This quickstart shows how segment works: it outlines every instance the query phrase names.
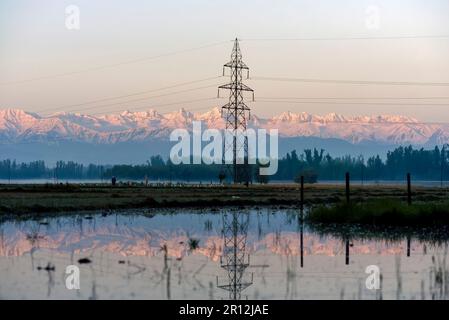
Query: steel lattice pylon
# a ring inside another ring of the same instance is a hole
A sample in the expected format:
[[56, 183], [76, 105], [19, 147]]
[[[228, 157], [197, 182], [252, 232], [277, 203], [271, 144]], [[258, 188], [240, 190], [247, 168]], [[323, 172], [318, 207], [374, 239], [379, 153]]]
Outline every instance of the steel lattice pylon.
[[[238, 39], [235, 39], [231, 57], [231, 61], [224, 65], [223, 70], [223, 75], [225, 75], [225, 68], [231, 69], [231, 83], [220, 86], [219, 89], [226, 89], [230, 90], [230, 94], [229, 101], [226, 105], [222, 107], [222, 113], [226, 120], [226, 131], [232, 134], [232, 142], [225, 139], [223, 149], [223, 157], [232, 150], [233, 161], [232, 166], [228, 165], [229, 172], [231, 171], [234, 183], [248, 183], [251, 179], [250, 168], [248, 162], [248, 140], [245, 134], [240, 134], [246, 132], [247, 126], [247, 119], [250, 120], [250, 108], [244, 102], [243, 91], [252, 92], [254, 101], [254, 91], [246, 85], [242, 83], [243, 78], [242, 75], [243, 70], [247, 71], [249, 78], [249, 69], [243, 61]], [[241, 154], [243, 158], [243, 163], [238, 163], [237, 158]]]
[[229, 291], [229, 299], [234, 300], [240, 300], [241, 296], [241, 292], [253, 283], [253, 277], [251, 273], [251, 279], [244, 279], [246, 269], [249, 265], [249, 256], [246, 255], [246, 242], [249, 220], [249, 215], [244, 213], [232, 212], [232, 213], [223, 213], [223, 238], [224, 242], [223, 253], [221, 257], [221, 267], [227, 271], [228, 275], [228, 283], [223, 285], [218, 285], [218, 276], [217, 279], [217, 286], [222, 289]]

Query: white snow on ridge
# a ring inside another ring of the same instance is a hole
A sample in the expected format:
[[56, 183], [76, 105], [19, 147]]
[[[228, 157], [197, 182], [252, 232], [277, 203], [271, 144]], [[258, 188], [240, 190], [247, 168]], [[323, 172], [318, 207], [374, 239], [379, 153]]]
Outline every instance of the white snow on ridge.
[[[203, 128], [213, 128], [222, 129], [226, 125], [219, 107], [203, 113], [192, 113], [182, 108], [177, 111], [165, 114], [161, 114], [152, 109], [140, 112], [126, 111], [114, 114], [108, 114], [97, 116], [63, 112], [44, 117], [18, 109], [0, 109], [0, 137], [11, 142], [26, 141], [50, 141], [57, 139], [94, 143], [104, 143], [108, 144], [131, 141], [143, 141], [149, 139], [167, 137], [173, 129], [181, 128], [190, 129], [193, 121], [203, 121]], [[400, 115], [348, 116], [331, 113], [323, 116], [310, 114], [305, 112], [300, 113], [284, 112], [276, 116], [266, 119], [252, 115], [248, 126], [254, 128], [278, 129], [281, 137], [313, 137], [342, 139], [354, 144], [369, 141], [391, 144], [423, 144], [428, 143], [441, 144], [449, 142], [449, 124], [429, 124], [421, 123], [415, 118]]]

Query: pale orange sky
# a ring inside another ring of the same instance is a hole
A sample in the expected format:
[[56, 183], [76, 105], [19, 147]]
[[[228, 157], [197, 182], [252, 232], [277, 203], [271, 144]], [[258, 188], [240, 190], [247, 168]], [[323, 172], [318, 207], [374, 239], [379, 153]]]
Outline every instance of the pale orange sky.
[[[80, 104], [91, 101], [126, 95], [220, 75], [224, 63], [228, 62], [233, 38], [240, 37], [244, 59], [254, 77], [275, 77], [377, 81], [449, 82], [449, 2], [444, 0], [374, 1], [347, 0], [339, 1], [241, 1], [233, 0], [223, 3], [203, 0], [181, 1], [137, 1], [101, 0], [60, 1], [2, 0], [0, 6], [0, 108], [19, 108], [43, 114], [61, 111], [88, 113], [118, 112], [125, 109], [142, 110], [153, 107], [162, 113], [182, 108], [191, 110], [224, 105], [225, 99], [186, 103], [177, 103], [216, 97], [218, 85], [228, 82], [225, 78], [213, 79], [185, 86], [99, 103]], [[449, 86], [409, 86], [332, 84], [251, 80], [246, 82], [256, 91], [256, 102], [249, 104], [255, 114], [265, 117], [284, 111], [307, 112], [321, 114], [332, 112], [348, 115], [389, 113], [413, 116], [423, 121], [449, 121]], [[72, 4], [80, 8], [80, 30], [67, 30], [65, 7]], [[328, 104], [317, 98], [311, 103], [297, 103], [297, 98], [315, 98], [334, 97], [351, 98]], [[440, 38], [366, 39], [342, 40], [342, 38], [368, 38], [430, 35], [447, 36]], [[372, 5], [378, 10], [378, 26], [368, 24]], [[283, 103], [261, 102], [269, 98], [292, 98]], [[379, 100], [384, 97], [433, 99]], [[214, 43], [218, 45], [190, 51], [181, 51]], [[281, 40], [287, 38], [313, 38], [317, 40]], [[159, 55], [165, 55], [156, 59], [145, 59]], [[196, 91], [184, 92], [192, 87]], [[171, 95], [165, 93], [185, 91]], [[251, 39], [268, 39], [259, 42]]]

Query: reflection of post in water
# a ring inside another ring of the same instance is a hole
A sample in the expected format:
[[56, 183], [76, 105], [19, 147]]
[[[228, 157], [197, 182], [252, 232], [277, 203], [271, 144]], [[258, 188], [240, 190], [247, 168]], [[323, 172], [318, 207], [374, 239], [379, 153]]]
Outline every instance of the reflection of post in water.
[[[4, 227], [0, 226], [0, 256], [5, 255], [6, 255], [5, 250], [6, 252], [5, 248], [5, 246], [4, 233], [3, 228]], [[1, 221], [0, 223], [1, 225]]]
[[346, 265], [349, 265], [349, 250], [350, 246], [349, 241], [350, 240], [346, 239], [345, 246], [346, 247], [345, 252], [345, 261]]
[[303, 236], [304, 230], [304, 217], [303, 208], [301, 208], [300, 215], [300, 265], [302, 269], [304, 265], [304, 234]]
[[303, 268], [304, 256], [303, 235], [304, 227], [304, 176], [301, 176], [300, 179], [300, 264], [301, 268]]
[[407, 257], [410, 257], [410, 253], [411, 239], [410, 235], [407, 235]]
[[228, 284], [218, 285], [218, 276], [217, 279], [217, 287], [229, 291], [229, 299], [234, 300], [239, 300], [241, 297], [241, 292], [252, 284], [253, 279], [252, 274], [249, 282], [244, 279], [245, 270], [249, 265], [249, 256], [246, 258], [246, 241], [249, 221], [249, 217], [248, 213], [240, 213], [236, 211], [232, 211], [232, 213], [223, 213], [223, 237], [224, 243], [223, 252], [221, 258], [221, 267], [227, 271], [228, 275]]

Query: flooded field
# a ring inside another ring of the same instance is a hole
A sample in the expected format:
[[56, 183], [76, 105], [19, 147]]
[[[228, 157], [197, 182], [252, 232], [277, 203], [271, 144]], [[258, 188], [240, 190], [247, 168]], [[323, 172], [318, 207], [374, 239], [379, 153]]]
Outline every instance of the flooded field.
[[[84, 214], [24, 221], [9, 220], [0, 223], [0, 299], [318, 299], [447, 299], [449, 286], [447, 264], [448, 243], [445, 230], [379, 230], [375, 233], [365, 232], [363, 228], [320, 227], [305, 224], [298, 210], [265, 208], [261, 209], [188, 210], [164, 211], [126, 211], [110, 214]], [[80, 268], [80, 290], [69, 290], [66, 286], [66, 268], [72, 264]], [[367, 266], [378, 266], [380, 273], [380, 290], [367, 289]]]

